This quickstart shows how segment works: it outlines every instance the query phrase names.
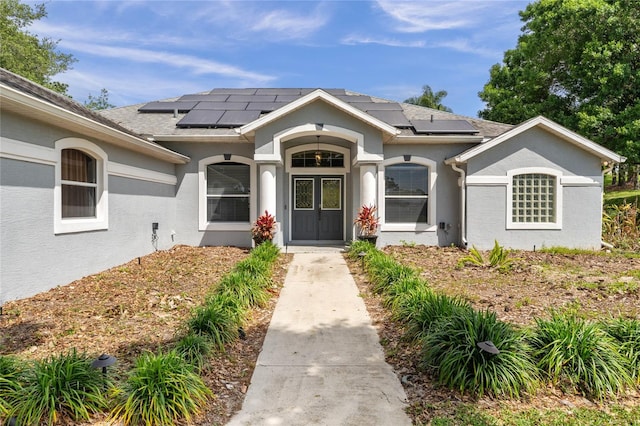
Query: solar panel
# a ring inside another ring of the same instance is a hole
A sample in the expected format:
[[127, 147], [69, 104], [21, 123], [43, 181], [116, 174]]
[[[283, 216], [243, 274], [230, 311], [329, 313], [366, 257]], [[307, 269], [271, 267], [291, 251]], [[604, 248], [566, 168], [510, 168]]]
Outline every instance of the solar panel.
[[371, 104], [372, 100], [370, 96], [357, 95], [337, 95], [338, 98], [346, 102], [351, 103], [356, 103], [367, 102]]
[[241, 89], [237, 88], [218, 88], [210, 91], [210, 94], [216, 94], [239, 95], [253, 95], [256, 93], [257, 89], [253, 88], [245, 88]]
[[163, 102], [161, 101], [154, 101], [146, 104], [137, 110], [140, 112], [169, 113], [178, 110], [178, 112], [187, 112], [195, 106], [197, 102], [193, 101], [184, 102], [178, 101]]
[[222, 102], [226, 101], [229, 95], [223, 94], [216, 95], [206, 94], [188, 94], [180, 97], [178, 101], [203, 101], [218, 102]]
[[479, 131], [473, 127], [468, 121], [464, 120], [412, 120], [411, 124], [412, 124], [417, 134], [418, 133], [445, 134], [475, 134]]
[[359, 102], [352, 105], [364, 111], [402, 111], [402, 107], [398, 103], [390, 102], [363, 102], [361, 103]]
[[276, 97], [275, 95], [237, 95], [233, 94], [229, 96], [227, 101], [230, 102], [274, 102]]
[[411, 127], [411, 124], [401, 111], [397, 111], [391, 110], [392, 111], [378, 110], [368, 111], [368, 114], [384, 122], [393, 126], [400, 127]]
[[192, 110], [175, 125], [178, 127], [214, 127], [218, 121], [223, 115], [224, 111], [205, 110]]
[[298, 96], [302, 93], [300, 88], [263, 88], [256, 91], [256, 95], [293, 95]]
[[226, 111], [218, 121], [216, 124], [220, 127], [230, 127], [241, 126], [245, 124], [249, 123], [255, 120], [260, 117], [261, 111]]
[[248, 103], [246, 102], [200, 102], [192, 109], [197, 110], [220, 110], [224, 111], [229, 110], [246, 110]]
[[300, 98], [303, 95], [277, 95], [276, 98], [276, 102], [281, 102], [288, 103], [296, 100]]
[[267, 112], [271, 112], [287, 104], [283, 102], [249, 102], [246, 108], [246, 110]]

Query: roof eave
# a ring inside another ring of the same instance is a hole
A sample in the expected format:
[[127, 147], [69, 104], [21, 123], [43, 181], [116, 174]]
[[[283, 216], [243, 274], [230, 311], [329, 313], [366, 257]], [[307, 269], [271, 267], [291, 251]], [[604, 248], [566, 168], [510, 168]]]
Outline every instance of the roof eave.
[[119, 146], [175, 164], [184, 164], [190, 161], [190, 158], [150, 142], [97, 122], [22, 92], [4, 84], [0, 84], [0, 104], [3, 110], [9, 111], [38, 120], [48, 122], [55, 122], [56, 126], [60, 127]]
[[317, 100], [321, 100], [353, 116], [391, 136], [396, 136], [400, 132], [397, 128], [386, 123], [356, 108], [321, 89], [318, 89], [260, 118], [235, 130], [241, 135], [251, 135], [258, 129], [275, 121]]
[[481, 143], [485, 137], [479, 135], [398, 135], [391, 139], [388, 143], [393, 144], [466, 144]]

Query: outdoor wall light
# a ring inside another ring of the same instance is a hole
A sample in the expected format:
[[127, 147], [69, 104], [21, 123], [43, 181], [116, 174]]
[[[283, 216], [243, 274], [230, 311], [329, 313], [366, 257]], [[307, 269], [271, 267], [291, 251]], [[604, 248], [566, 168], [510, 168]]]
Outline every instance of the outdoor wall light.
[[231, 158], [232, 154], [228, 153], [227, 153], [223, 154], [223, 156], [225, 161], [229, 161]]
[[102, 368], [102, 372], [106, 377], [107, 371], [107, 367], [112, 365], [116, 363], [117, 359], [116, 357], [103, 353], [91, 363], [91, 368]]
[[477, 345], [481, 350], [489, 353], [495, 355], [499, 354], [500, 352], [493, 342], [489, 341], [485, 341], [481, 342], [478, 342]]

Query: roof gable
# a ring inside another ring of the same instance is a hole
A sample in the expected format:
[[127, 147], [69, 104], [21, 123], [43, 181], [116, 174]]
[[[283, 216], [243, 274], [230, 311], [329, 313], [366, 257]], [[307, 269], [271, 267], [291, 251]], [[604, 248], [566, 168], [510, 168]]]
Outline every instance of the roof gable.
[[235, 130], [242, 135], [248, 135], [252, 134], [258, 129], [276, 121], [283, 117], [312, 103], [318, 101], [322, 101], [374, 127], [391, 136], [396, 136], [399, 132], [397, 128], [367, 113], [332, 95], [321, 89], [318, 89], [293, 101], [280, 108], [241, 127]]
[[445, 160], [445, 164], [464, 163], [490, 149], [506, 141], [535, 127], [542, 129], [557, 136], [561, 139], [574, 145], [598, 157], [603, 161], [619, 163], [626, 161], [625, 157], [621, 156], [610, 150], [542, 116], [538, 116], [522, 123], [489, 141], [474, 147], [456, 156]]

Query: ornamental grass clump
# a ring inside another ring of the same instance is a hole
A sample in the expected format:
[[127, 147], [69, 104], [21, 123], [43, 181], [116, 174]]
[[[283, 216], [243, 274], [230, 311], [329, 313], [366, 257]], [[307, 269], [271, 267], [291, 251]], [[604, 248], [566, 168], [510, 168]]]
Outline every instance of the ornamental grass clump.
[[397, 299], [402, 297], [410, 291], [417, 289], [428, 289], [430, 284], [424, 279], [417, 276], [409, 276], [411, 277], [406, 277], [394, 282], [386, 289], [383, 304], [385, 307], [389, 308], [394, 305], [394, 303]]
[[279, 248], [271, 241], [266, 241], [251, 250], [251, 258], [255, 258], [269, 263], [270, 264], [274, 262], [278, 258], [279, 254]]
[[349, 248], [348, 255], [351, 259], [358, 259], [362, 257], [362, 256], [366, 256], [370, 253], [377, 251], [375, 245], [368, 241], [360, 240], [356, 240], [351, 242], [351, 244]]
[[91, 359], [73, 350], [65, 354], [54, 356], [44, 360], [35, 362], [31, 368], [25, 370], [23, 386], [10, 395], [11, 406], [7, 411], [7, 417], [15, 417], [17, 425], [32, 425], [44, 422], [51, 425], [56, 423], [63, 418], [74, 422], [88, 421], [92, 414], [101, 412], [108, 408], [108, 402], [104, 391], [111, 386], [109, 379], [104, 377], [99, 370], [91, 367]]
[[210, 340], [213, 346], [220, 350], [224, 350], [224, 345], [234, 341], [238, 335], [238, 327], [241, 326], [245, 316], [245, 308], [237, 299], [234, 295], [217, 293], [207, 298], [205, 304], [197, 308], [188, 322], [188, 329], [197, 334], [207, 336]]
[[207, 359], [212, 350], [212, 344], [207, 336], [193, 333], [194, 332], [190, 332], [183, 336], [176, 344], [174, 349], [184, 360], [199, 370], [204, 366]]
[[640, 385], [640, 320], [636, 319], [629, 319], [620, 318], [608, 321], [603, 323], [602, 325], [606, 332], [616, 340], [620, 346], [620, 352], [626, 359], [628, 363], [628, 369], [636, 384]]
[[9, 411], [10, 407], [14, 406], [14, 400], [17, 396], [22, 386], [24, 371], [25, 367], [23, 363], [19, 362], [16, 358], [8, 356], [0, 356], [0, 418], [5, 417]]
[[550, 319], [538, 319], [530, 341], [538, 367], [552, 383], [570, 392], [577, 391], [588, 397], [603, 399], [608, 396], [615, 396], [634, 383], [627, 369], [628, 362], [621, 353], [619, 343], [604, 330], [600, 324], [584, 320], [574, 315], [554, 312]]
[[123, 386], [115, 395], [116, 404], [111, 414], [112, 420], [121, 422], [125, 425], [173, 425], [183, 420], [189, 422], [193, 416], [201, 411], [208, 399], [213, 395], [190, 364], [185, 361], [178, 353], [172, 351], [167, 353], [154, 354], [148, 353], [142, 355], [136, 359], [135, 364]]
[[235, 299], [241, 306], [245, 308], [265, 306], [271, 296], [267, 289], [272, 282], [263, 275], [255, 275], [245, 272], [234, 271], [228, 274], [220, 281], [216, 290], [218, 294], [227, 296], [231, 299]]
[[238, 262], [234, 268], [234, 272], [246, 273], [254, 277], [267, 277], [271, 276], [271, 262], [260, 258], [256, 256], [251, 256], [239, 262]]
[[[497, 320], [495, 313], [488, 311], [463, 310], [459, 313], [441, 318], [431, 328], [422, 340], [424, 365], [433, 370], [439, 383], [462, 392], [468, 391], [477, 396], [483, 395], [517, 397], [535, 388], [538, 381], [536, 368], [529, 355], [530, 351], [523, 334], [508, 324]], [[499, 350], [499, 354], [491, 354], [478, 347], [479, 342], [491, 341]]]

